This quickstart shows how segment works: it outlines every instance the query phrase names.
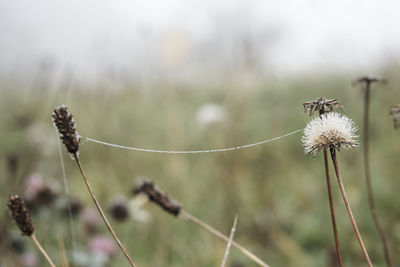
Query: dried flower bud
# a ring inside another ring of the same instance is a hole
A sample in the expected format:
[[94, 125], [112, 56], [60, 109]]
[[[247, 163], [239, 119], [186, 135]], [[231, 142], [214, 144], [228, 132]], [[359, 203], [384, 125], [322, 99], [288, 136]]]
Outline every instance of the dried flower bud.
[[121, 199], [117, 199], [112, 204], [110, 208], [110, 212], [113, 218], [118, 221], [122, 221], [126, 220], [129, 216], [129, 211], [125, 200]]
[[181, 206], [174, 200], [170, 199], [168, 195], [163, 192], [158, 188], [154, 186], [153, 182], [149, 181], [145, 181], [140, 185], [134, 189], [134, 194], [143, 193], [147, 195], [151, 201], [155, 202], [158, 205], [163, 209], [169, 213], [175, 216], [178, 216], [180, 212], [181, 208]]
[[330, 112], [335, 108], [341, 108], [339, 109], [344, 110], [343, 106], [337, 98], [328, 100], [322, 97], [320, 97], [316, 99], [315, 100], [303, 103], [304, 111], [304, 113], [308, 113], [310, 117], [311, 116], [312, 116], [315, 111], [319, 111], [320, 115], [326, 113], [326, 112]]
[[17, 195], [10, 195], [8, 204], [7, 204], [11, 215], [13, 219], [14, 220], [15, 220], [23, 235], [31, 236], [33, 234], [34, 230], [34, 225], [27, 208], [26, 207], [23, 199]]
[[390, 109], [390, 117], [391, 115], [394, 121], [394, 127], [397, 128], [395, 129], [400, 128], [400, 104], [399, 104], [392, 106]]
[[54, 124], [60, 133], [60, 137], [66, 147], [68, 152], [73, 153], [77, 153], [79, 148], [80, 137], [77, 132], [75, 128], [75, 122], [72, 114], [68, 110], [67, 106], [62, 105], [54, 109], [54, 111], [52, 115]]
[[351, 83], [354, 86], [360, 85], [365, 87], [362, 88], [365, 89], [369, 88], [371, 84], [376, 83], [386, 84], [387, 82], [385, 78], [379, 76], [373, 75], [368, 75], [361, 77]]
[[315, 154], [320, 152], [323, 148], [327, 147], [331, 148], [333, 147], [340, 151], [341, 146], [354, 147], [358, 145], [356, 138], [358, 137], [355, 133], [357, 129], [354, 122], [346, 116], [333, 112], [316, 118], [309, 122], [304, 130], [304, 135], [302, 139], [306, 154]]

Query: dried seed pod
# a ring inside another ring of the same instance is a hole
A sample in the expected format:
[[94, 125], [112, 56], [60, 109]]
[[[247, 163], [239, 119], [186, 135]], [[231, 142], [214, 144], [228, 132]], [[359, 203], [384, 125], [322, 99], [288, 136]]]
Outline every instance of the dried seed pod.
[[394, 124], [395, 129], [400, 128], [400, 104], [399, 104], [392, 106], [390, 109], [390, 116], [393, 118]]
[[151, 201], [155, 202], [158, 205], [163, 209], [169, 213], [175, 216], [178, 216], [181, 210], [181, 205], [177, 203], [177, 201], [170, 199], [168, 195], [161, 191], [158, 187], [154, 186], [153, 182], [149, 181], [144, 181], [143, 183], [136, 188], [135, 188], [133, 192], [134, 194], [143, 193], [147, 195]]
[[10, 195], [9, 197], [9, 201], [7, 205], [11, 215], [20, 229], [22, 233], [22, 235], [30, 236], [33, 234], [34, 230], [34, 225], [30, 215], [23, 199], [17, 195]]
[[62, 105], [56, 108], [55, 107], [53, 114], [52, 113], [53, 121], [55, 126], [58, 130], [60, 134], [60, 138], [66, 146], [68, 152], [73, 153], [77, 153], [79, 149], [80, 136], [78, 134], [75, 128], [75, 122], [72, 114], [69, 112], [67, 106]]
[[310, 117], [311, 116], [312, 116], [315, 111], [319, 111], [320, 114], [323, 114], [327, 112], [331, 112], [334, 108], [339, 108], [343, 110], [345, 110], [343, 106], [337, 98], [333, 99], [329, 99], [329, 100], [322, 97], [320, 97], [316, 99], [315, 100], [303, 103], [304, 111], [304, 113], [308, 113]]

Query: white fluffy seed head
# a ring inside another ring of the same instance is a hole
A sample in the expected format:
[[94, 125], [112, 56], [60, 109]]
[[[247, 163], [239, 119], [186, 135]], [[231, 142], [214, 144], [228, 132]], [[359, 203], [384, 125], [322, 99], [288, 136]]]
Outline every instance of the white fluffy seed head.
[[359, 145], [357, 141], [358, 135], [356, 135], [357, 128], [354, 122], [349, 118], [336, 112], [330, 112], [316, 118], [309, 122], [304, 130], [304, 135], [302, 139], [306, 154], [317, 154], [325, 147], [333, 147], [339, 150], [342, 146], [347, 147], [354, 147]]

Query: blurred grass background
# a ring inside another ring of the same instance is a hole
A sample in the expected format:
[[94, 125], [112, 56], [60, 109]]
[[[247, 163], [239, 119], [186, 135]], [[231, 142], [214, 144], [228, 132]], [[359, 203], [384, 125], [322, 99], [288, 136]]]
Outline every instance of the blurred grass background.
[[[152, 180], [181, 203], [186, 210], [228, 235], [235, 215], [240, 215], [234, 239], [272, 266], [333, 266], [334, 245], [323, 166], [323, 158], [319, 155], [315, 158], [304, 155], [300, 133], [284, 139], [246, 150], [218, 153], [186, 155], [171, 155], [136, 152], [107, 147], [85, 141], [85, 137], [131, 146], [158, 149], [185, 150], [229, 147], [251, 143], [275, 137], [304, 127], [310, 119], [303, 111], [302, 103], [320, 97], [339, 98], [346, 109], [345, 113], [361, 128], [363, 107], [361, 89], [352, 87], [350, 82], [358, 77], [351, 75], [330, 75], [287, 80], [272, 79], [248, 83], [235, 79], [219, 83], [188, 85], [161, 84], [148, 86], [127, 82], [121, 90], [113, 90], [101, 84], [92, 88], [83, 88], [78, 83], [54, 85], [39, 78], [26, 88], [16, 88], [15, 82], [1, 81], [0, 116], [1, 137], [0, 200], [0, 266], [20, 266], [17, 253], [10, 243], [20, 235], [5, 207], [10, 193], [24, 194], [26, 177], [38, 172], [46, 182], [57, 184], [60, 199], [65, 196], [56, 133], [51, 120], [52, 108], [64, 103], [75, 116], [78, 132], [83, 136], [80, 151], [81, 160], [100, 203], [107, 210], [115, 197], [122, 196], [130, 198], [135, 179], [144, 176]], [[151, 215], [148, 220], [111, 221], [121, 240], [139, 266], [220, 266], [226, 244], [193, 224], [171, 216], [149, 203], [141, 207]], [[400, 102], [400, 79], [396, 75], [397, 67], [388, 67], [382, 73], [390, 82], [384, 86], [377, 86], [372, 90], [371, 109], [371, 160], [372, 178], [379, 214], [384, 226], [395, 266], [400, 263], [396, 253], [400, 250], [400, 234], [399, 186], [400, 132], [393, 129], [393, 122], [388, 115], [390, 106]], [[350, 201], [362, 235], [375, 266], [384, 266], [381, 244], [369, 212], [363, 171], [362, 146], [358, 149], [339, 153], [339, 162]], [[68, 218], [63, 214], [56, 199], [54, 203], [38, 208], [33, 214], [37, 236], [54, 260], [61, 265], [60, 242], [64, 244], [71, 266], [80, 266], [72, 259], [77, 252], [86, 252], [90, 235], [85, 231], [81, 216], [74, 217], [77, 247], [73, 248]], [[343, 204], [331, 166], [337, 221], [345, 266], [363, 266], [364, 261]], [[62, 147], [70, 194], [82, 201], [84, 208], [93, 205], [74, 162]], [[199, 108], [211, 103], [220, 107], [224, 115], [219, 121], [209, 124], [198, 121]], [[228, 266], [257, 266], [232, 247]], [[105, 266], [128, 266], [121, 253], [117, 252]], [[24, 238], [26, 250], [38, 254], [30, 240]], [[106, 228], [100, 225], [100, 232], [108, 235]], [[45, 266], [42, 256], [38, 255], [40, 266]]]

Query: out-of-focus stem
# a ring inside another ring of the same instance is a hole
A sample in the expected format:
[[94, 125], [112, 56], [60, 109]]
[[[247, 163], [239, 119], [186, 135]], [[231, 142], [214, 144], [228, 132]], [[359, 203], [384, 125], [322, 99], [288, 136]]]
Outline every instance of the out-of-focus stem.
[[[229, 242], [229, 238], [208, 224], [206, 223], [182, 209], [179, 214], [184, 218], [189, 220], [195, 223], [208, 231], [226, 242]], [[236, 247], [238, 249], [244, 254], [255, 262], [261, 266], [266, 267], [271, 267], [251, 252], [239, 244], [234, 241], [232, 241], [232, 246]]]
[[370, 166], [369, 155], [369, 117], [370, 95], [371, 80], [367, 80], [365, 81], [364, 102], [364, 123], [363, 127], [364, 137], [364, 151], [363, 149], [364, 158], [365, 176], [367, 188], [368, 196], [368, 200], [370, 209], [374, 222], [379, 234], [382, 244], [384, 252], [385, 259], [387, 266], [391, 267], [392, 265], [388, 246], [384, 232], [381, 223], [377, 214], [375, 202], [373, 192], [371, 180]]

